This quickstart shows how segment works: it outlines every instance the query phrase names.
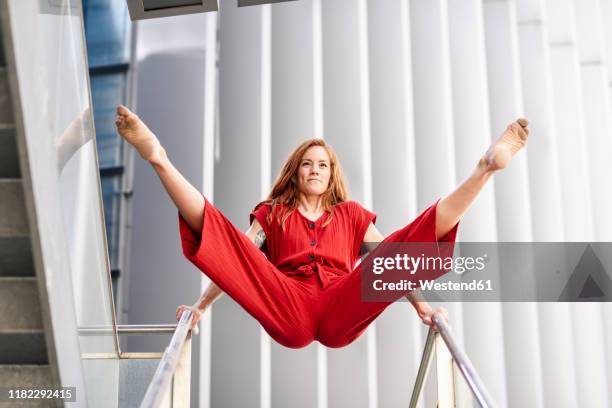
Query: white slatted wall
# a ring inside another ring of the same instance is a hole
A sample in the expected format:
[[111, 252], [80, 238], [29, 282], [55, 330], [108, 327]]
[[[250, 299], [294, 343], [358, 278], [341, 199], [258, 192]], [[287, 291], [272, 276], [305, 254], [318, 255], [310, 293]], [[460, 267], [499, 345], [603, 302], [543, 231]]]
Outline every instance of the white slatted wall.
[[[302, 0], [264, 6], [237, 8], [235, 0], [221, 0], [217, 23], [219, 35], [217, 153], [214, 174], [214, 201], [239, 228], [246, 228], [248, 211], [263, 197], [289, 151], [306, 137], [324, 137], [334, 146], [341, 159], [353, 198], [379, 214], [379, 229], [386, 234], [403, 225], [468, 175], [487, 146], [516, 116], [528, 116], [533, 137], [525, 151], [484, 190], [463, 222], [459, 237], [465, 241], [612, 241], [612, 0]], [[211, 340], [210, 363], [211, 407], [399, 407], [407, 405], [419, 362], [425, 331], [408, 304], [402, 302], [389, 308], [364, 336], [347, 348], [328, 350], [316, 344], [300, 350], [287, 350], [265, 337], [255, 321], [227, 298], [213, 307]], [[612, 407], [612, 306], [598, 304], [468, 303], [447, 305], [456, 332], [499, 406]], [[425, 407], [436, 403], [430, 387], [425, 394]]]

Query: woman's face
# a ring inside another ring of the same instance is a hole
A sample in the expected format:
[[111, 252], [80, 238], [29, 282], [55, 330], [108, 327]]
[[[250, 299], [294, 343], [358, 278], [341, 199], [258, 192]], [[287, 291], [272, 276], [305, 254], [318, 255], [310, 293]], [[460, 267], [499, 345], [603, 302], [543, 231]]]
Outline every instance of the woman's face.
[[298, 182], [298, 187], [300, 192], [306, 195], [321, 195], [327, 190], [331, 173], [331, 168], [330, 159], [326, 149], [321, 146], [313, 146], [308, 148], [302, 158], [297, 172]]

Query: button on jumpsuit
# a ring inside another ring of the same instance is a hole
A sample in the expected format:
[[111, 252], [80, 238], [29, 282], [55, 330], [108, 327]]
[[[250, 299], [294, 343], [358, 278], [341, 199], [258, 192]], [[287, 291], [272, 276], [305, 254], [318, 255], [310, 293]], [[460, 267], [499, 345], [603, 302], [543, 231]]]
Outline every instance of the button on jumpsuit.
[[[316, 221], [309, 220], [296, 209], [286, 218], [284, 230], [273, 215], [271, 224], [266, 220], [272, 206], [261, 203], [249, 216], [258, 220], [267, 236], [261, 251], [215, 207], [206, 199], [202, 231], [194, 232], [179, 214], [179, 227], [184, 255], [225, 292], [255, 318], [275, 341], [289, 348], [302, 348], [316, 340], [329, 347], [343, 347], [357, 339], [391, 302], [365, 302], [361, 300], [361, 267], [357, 263], [361, 246], [369, 224], [376, 221], [376, 215], [352, 200], [334, 205], [332, 219], [325, 223], [330, 215], [326, 212]], [[436, 203], [429, 207], [412, 222], [387, 237], [383, 242], [435, 242]], [[458, 225], [439, 241], [455, 242]]]

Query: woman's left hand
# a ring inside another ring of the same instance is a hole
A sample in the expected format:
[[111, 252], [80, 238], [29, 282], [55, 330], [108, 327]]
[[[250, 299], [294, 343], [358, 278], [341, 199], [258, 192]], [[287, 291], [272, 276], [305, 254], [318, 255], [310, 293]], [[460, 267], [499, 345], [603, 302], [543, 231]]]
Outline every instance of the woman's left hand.
[[433, 315], [437, 313], [441, 315], [448, 324], [449, 320], [448, 313], [445, 308], [441, 307], [434, 309], [428, 305], [417, 311], [420, 318], [424, 324], [431, 327], [436, 331], [438, 331], [435, 323], [433, 320]]

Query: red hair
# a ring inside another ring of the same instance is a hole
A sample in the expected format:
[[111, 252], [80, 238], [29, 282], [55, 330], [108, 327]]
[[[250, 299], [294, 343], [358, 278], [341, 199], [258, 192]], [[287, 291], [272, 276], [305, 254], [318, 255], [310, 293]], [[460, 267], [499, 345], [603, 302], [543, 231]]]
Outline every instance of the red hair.
[[333, 207], [338, 204], [348, 200], [348, 192], [339, 161], [332, 147], [322, 139], [309, 139], [304, 142], [291, 153], [285, 162], [266, 200], [257, 205], [271, 204], [272, 210], [265, 220], [271, 224], [274, 214], [283, 228], [285, 221], [298, 206], [299, 191], [297, 177], [297, 173], [303, 157], [307, 150], [314, 146], [318, 146], [322, 147], [327, 151], [330, 162], [330, 177], [327, 189], [322, 195], [324, 210], [330, 214], [322, 226], [326, 226], [331, 220], [333, 216]]

